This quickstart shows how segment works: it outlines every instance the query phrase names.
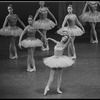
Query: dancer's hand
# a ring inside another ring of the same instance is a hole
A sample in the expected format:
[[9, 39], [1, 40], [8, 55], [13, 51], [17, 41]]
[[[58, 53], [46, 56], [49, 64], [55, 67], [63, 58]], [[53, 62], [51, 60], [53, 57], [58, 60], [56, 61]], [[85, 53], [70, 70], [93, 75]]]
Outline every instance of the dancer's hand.
[[21, 43], [20, 41], [18, 45], [21, 50]]

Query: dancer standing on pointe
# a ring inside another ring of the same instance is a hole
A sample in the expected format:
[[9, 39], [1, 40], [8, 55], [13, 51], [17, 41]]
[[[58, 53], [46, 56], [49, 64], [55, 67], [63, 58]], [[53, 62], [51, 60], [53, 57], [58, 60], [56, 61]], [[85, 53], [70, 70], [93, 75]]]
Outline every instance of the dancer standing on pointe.
[[[11, 4], [9, 4], [8, 9], [9, 14], [7, 16], [5, 19], [3, 26], [4, 27], [0, 30], [0, 34], [5, 36], [9, 36], [12, 38], [10, 39], [9, 52], [10, 54], [9, 55], [10, 59], [17, 59], [18, 57], [17, 51], [15, 43], [17, 35], [18, 36], [20, 36], [23, 30], [17, 26], [16, 25], [18, 21], [19, 21], [22, 26], [25, 27], [24, 23], [19, 19], [18, 15], [14, 14], [13, 12], [13, 8]], [[8, 23], [8, 25], [6, 28], [6, 24]]]
[[[84, 22], [89, 22], [91, 27], [90, 36], [90, 42], [93, 43], [98, 43], [98, 39], [96, 29], [95, 29], [97, 22], [100, 22], [100, 12], [96, 10], [98, 9], [96, 8], [100, 5], [99, 1], [86, 1], [86, 3], [83, 10], [82, 15], [80, 15], [80, 19]], [[87, 7], [89, 11], [85, 11], [87, 10]]]
[[[39, 28], [45, 37], [46, 38], [48, 37], [46, 36], [47, 30], [49, 30], [53, 28], [57, 25], [57, 21], [55, 17], [54, 16], [47, 7], [44, 7], [45, 2], [44, 1], [40, 1], [40, 3], [39, 1], [40, 7], [37, 11], [35, 16], [34, 17], [34, 22], [39, 14], [40, 15], [40, 19], [36, 21], [36, 25], [38, 28], [38, 30]], [[46, 48], [45, 47], [41, 48], [44, 52], [44, 50], [49, 50], [49, 46], [48, 41], [45, 42]], [[49, 19], [47, 18], [48, 12], [50, 14], [55, 21], [55, 23]], [[42, 37], [41, 40], [43, 41]]]
[[[62, 28], [61, 28], [56, 32], [61, 35], [66, 35], [66, 32], [64, 31], [67, 31], [71, 37], [71, 41], [68, 46], [68, 56], [74, 58], [72, 59], [76, 59], [76, 53], [74, 44], [75, 36], [80, 36], [85, 32], [84, 29], [84, 28], [78, 20], [76, 15], [72, 13], [73, 10], [72, 5], [69, 5], [67, 8], [68, 13], [65, 17], [62, 25]], [[67, 23], [67, 26], [64, 25]]]
[[73, 63], [74, 65], [74, 59], [73, 61], [70, 57], [63, 55], [64, 50], [67, 46], [70, 40], [71, 40], [69, 36], [67, 35], [65, 36], [63, 36], [60, 42], [55, 40], [51, 38], [48, 38], [48, 40], [51, 40], [56, 43], [55, 47], [54, 48], [54, 55], [50, 57], [44, 58], [43, 61], [46, 66], [50, 67], [50, 76], [47, 84], [44, 91], [44, 95], [46, 95], [47, 91], [48, 92], [51, 85], [53, 81], [55, 72], [58, 72], [57, 81], [57, 91], [58, 93], [62, 93], [62, 91], [60, 89], [62, 77], [62, 69], [68, 67], [72, 66]]
[[[20, 37], [19, 42], [19, 47], [21, 48], [22, 45], [23, 47], [28, 49], [27, 65], [27, 71], [32, 72], [32, 71], [36, 71], [35, 63], [34, 56], [35, 47], [38, 47], [41, 46], [39, 47], [43, 46], [42, 40], [41, 42], [39, 39], [35, 38], [36, 31], [38, 31], [38, 32], [45, 40], [46, 41], [45, 37], [43, 35], [40, 31], [36, 29], [35, 24], [33, 20], [33, 16], [30, 15], [28, 18], [28, 22], [29, 24], [24, 30]], [[25, 39], [21, 41], [22, 38], [24, 34], [27, 34], [27, 39]], [[32, 65], [33, 68], [31, 68]]]

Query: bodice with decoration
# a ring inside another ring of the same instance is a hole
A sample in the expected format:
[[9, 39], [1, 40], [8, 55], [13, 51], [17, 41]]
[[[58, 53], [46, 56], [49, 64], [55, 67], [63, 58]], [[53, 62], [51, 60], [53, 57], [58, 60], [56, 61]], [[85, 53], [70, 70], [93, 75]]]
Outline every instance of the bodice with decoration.
[[26, 32], [27, 32], [27, 37], [30, 38], [35, 38], [36, 31], [37, 30], [33, 27], [28, 26], [28, 28]]
[[49, 9], [45, 7], [43, 8], [39, 8], [38, 12], [39, 10], [39, 13], [40, 19], [44, 19], [47, 18], [48, 13], [47, 9]]
[[74, 26], [75, 26], [76, 15], [74, 14], [69, 14], [71, 15], [67, 15], [67, 22], [68, 26], [71, 26], [69, 27]]
[[97, 2], [93, 3], [92, 3], [88, 1], [88, 5], [89, 11], [93, 12], [97, 11], [98, 2], [97, 4]]
[[17, 20], [17, 15], [15, 14], [13, 15], [8, 15], [8, 25], [14, 27], [12, 26], [16, 26]]

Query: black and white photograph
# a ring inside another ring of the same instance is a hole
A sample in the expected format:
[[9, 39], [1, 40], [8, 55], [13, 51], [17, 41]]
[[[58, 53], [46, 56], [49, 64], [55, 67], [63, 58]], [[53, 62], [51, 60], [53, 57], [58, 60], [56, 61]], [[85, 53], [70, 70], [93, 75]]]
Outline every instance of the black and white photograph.
[[98, 1], [0, 1], [0, 99], [100, 99], [100, 2]]

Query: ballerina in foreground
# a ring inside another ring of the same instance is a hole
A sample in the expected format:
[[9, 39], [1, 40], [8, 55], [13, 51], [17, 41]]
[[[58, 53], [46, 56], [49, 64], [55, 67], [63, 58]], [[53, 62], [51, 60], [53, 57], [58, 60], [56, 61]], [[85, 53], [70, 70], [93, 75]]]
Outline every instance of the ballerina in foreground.
[[58, 73], [57, 79], [58, 77], [57, 82], [57, 91], [58, 93], [62, 93], [62, 91], [60, 89], [62, 77], [62, 69], [68, 67], [72, 66], [74, 63], [74, 59], [73, 61], [70, 57], [63, 55], [64, 50], [67, 46], [70, 40], [70, 38], [67, 34], [66, 36], [63, 36], [60, 42], [55, 40], [51, 38], [48, 38], [48, 40], [51, 40], [56, 43], [56, 46], [54, 48], [54, 55], [50, 57], [44, 58], [43, 61], [46, 66], [50, 67], [50, 76], [47, 84], [44, 91], [44, 95], [46, 95], [47, 91], [48, 92], [52, 82], [53, 82], [55, 72], [59, 72]]

